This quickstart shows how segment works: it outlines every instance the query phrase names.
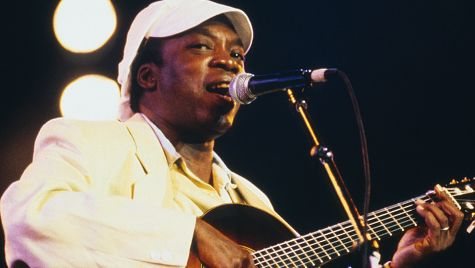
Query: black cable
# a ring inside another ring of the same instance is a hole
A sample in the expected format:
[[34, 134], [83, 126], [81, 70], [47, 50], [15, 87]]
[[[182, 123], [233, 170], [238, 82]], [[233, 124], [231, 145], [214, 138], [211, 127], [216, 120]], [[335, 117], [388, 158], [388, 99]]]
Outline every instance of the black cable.
[[[364, 174], [365, 185], [364, 192], [363, 215], [364, 228], [363, 232], [363, 236], [366, 240], [366, 236], [368, 229], [367, 222], [367, 218], [369, 209], [371, 190], [371, 178], [369, 158], [366, 135], [364, 126], [358, 102], [352, 85], [348, 77], [343, 71], [337, 70], [337, 74], [343, 81], [346, 87], [348, 95], [349, 95], [352, 105], [359, 134], [361, 151]], [[368, 243], [364, 243], [363, 248], [363, 267], [367, 267], [368, 257]]]

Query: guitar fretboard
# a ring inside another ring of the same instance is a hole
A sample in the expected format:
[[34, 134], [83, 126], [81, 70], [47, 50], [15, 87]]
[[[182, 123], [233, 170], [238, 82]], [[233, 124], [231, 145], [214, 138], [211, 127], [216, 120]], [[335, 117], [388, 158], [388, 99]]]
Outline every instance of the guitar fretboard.
[[[256, 266], [261, 268], [268, 267], [303, 267], [320, 266], [332, 260], [349, 253], [357, 247], [361, 242], [350, 221], [346, 221], [305, 235], [267, 248], [262, 249], [253, 253], [254, 260]], [[368, 214], [367, 226], [370, 236], [379, 240], [404, 231], [409, 228], [417, 226], [414, 202], [418, 199], [429, 200], [426, 196], [421, 196], [393, 205]]]

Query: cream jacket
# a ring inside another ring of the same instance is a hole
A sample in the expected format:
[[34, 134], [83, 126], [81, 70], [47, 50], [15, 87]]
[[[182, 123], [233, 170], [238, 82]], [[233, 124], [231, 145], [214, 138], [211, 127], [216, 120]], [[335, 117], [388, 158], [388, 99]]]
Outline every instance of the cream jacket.
[[[114, 121], [100, 122], [91, 122], [61, 119], [54, 119], [43, 126], [35, 143], [33, 160], [20, 179], [12, 184], [3, 195], [1, 201], [1, 215], [5, 233], [5, 248], [7, 265], [11, 265], [16, 260], [22, 260], [32, 267], [115, 267], [186, 266], [196, 217], [170, 208], [169, 204], [172, 199], [168, 165], [161, 146], [150, 126], [138, 114], [124, 123]], [[245, 179], [233, 173], [232, 180], [247, 203], [267, 211], [278, 217], [266, 196], [256, 187]]]

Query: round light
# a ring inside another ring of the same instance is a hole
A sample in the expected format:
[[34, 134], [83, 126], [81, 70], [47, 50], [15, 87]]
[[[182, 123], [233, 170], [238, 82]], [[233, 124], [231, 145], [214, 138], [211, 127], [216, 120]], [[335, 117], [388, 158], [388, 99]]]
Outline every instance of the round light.
[[88, 53], [98, 49], [104, 45], [115, 31], [117, 23], [116, 13], [113, 5], [110, 0], [61, 0], [56, 8], [53, 19], [53, 26], [56, 37], [62, 46], [66, 49], [76, 53]]
[[98, 75], [86, 75], [75, 80], [68, 85], [63, 91], [60, 102], [60, 108], [63, 116], [69, 118], [89, 120], [115, 120], [118, 116], [118, 109], [120, 98], [119, 88], [116, 82], [106, 77]]

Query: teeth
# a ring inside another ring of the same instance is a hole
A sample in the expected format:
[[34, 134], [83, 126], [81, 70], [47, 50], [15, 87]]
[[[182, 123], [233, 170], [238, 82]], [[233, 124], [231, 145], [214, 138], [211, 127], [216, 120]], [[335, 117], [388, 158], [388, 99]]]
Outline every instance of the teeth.
[[213, 88], [218, 89], [225, 89], [229, 88], [229, 84], [225, 83], [219, 83], [221, 84], [217, 84], [213, 86]]

